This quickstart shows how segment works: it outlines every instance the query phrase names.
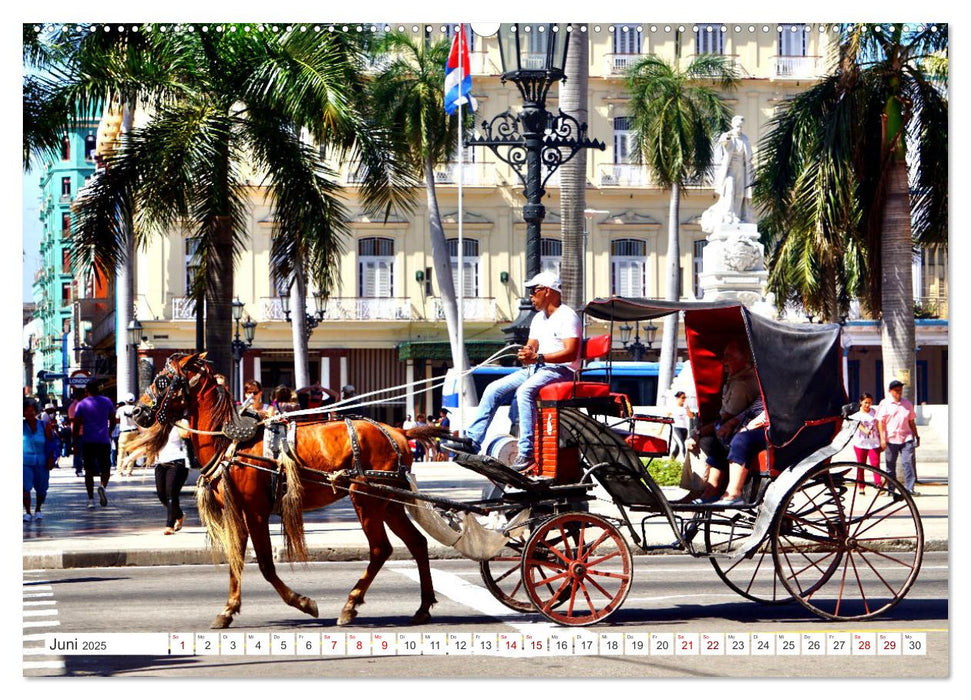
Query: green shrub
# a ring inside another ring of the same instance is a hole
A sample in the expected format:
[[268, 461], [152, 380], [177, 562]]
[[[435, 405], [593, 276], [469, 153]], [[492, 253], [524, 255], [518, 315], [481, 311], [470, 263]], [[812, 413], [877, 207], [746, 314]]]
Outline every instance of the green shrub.
[[656, 458], [648, 463], [647, 459], [644, 460], [647, 466], [649, 472], [658, 485], [663, 486], [678, 486], [681, 481], [682, 464], [677, 460], [670, 458]]

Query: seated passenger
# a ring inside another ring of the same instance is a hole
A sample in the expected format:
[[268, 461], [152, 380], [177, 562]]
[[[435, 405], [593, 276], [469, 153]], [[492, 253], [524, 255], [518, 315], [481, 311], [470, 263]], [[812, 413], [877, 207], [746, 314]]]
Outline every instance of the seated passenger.
[[[766, 448], [765, 428], [767, 424], [767, 415], [760, 397], [748, 407], [743, 413], [736, 417], [738, 429], [730, 440], [725, 458], [709, 456], [708, 464], [713, 467], [708, 474], [708, 485], [701, 497], [702, 502], [715, 501], [715, 505], [736, 506], [744, 504], [742, 492], [749, 471], [747, 466], [750, 460]], [[729, 472], [728, 485], [722, 494], [723, 476], [727, 467]]]
[[478, 453], [490, 424], [500, 406], [509, 403], [515, 398], [515, 407], [518, 411], [518, 455], [512, 467], [520, 471], [528, 470], [534, 463], [534, 424], [536, 412], [536, 399], [541, 387], [554, 382], [571, 380], [579, 367], [582, 330], [580, 319], [575, 311], [561, 302], [560, 279], [553, 271], [540, 272], [525, 284], [536, 312], [531, 322], [528, 343], [519, 350], [518, 358], [524, 367], [489, 385], [486, 389], [464, 439], [443, 441], [441, 446], [453, 451]]

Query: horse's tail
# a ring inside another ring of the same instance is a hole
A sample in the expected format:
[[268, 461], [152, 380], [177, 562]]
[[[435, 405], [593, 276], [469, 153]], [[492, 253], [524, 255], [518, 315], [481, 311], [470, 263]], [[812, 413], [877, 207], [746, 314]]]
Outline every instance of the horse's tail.
[[278, 460], [283, 469], [283, 476], [285, 480], [286, 489], [281, 501], [281, 514], [287, 558], [290, 562], [299, 561], [307, 561], [309, 557], [305, 537], [303, 515], [303, 485], [299, 476], [297, 463], [284, 449]]
[[233, 575], [238, 577], [242, 575], [244, 564], [244, 553], [241, 546], [244, 524], [235, 499], [234, 490], [227, 468], [221, 476], [222, 485], [223, 503], [221, 508], [215, 496], [215, 487], [208, 485], [202, 476], [199, 480], [196, 489], [198, 510], [201, 522], [205, 526], [212, 551], [214, 563], [219, 563], [219, 553], [222, 552]]

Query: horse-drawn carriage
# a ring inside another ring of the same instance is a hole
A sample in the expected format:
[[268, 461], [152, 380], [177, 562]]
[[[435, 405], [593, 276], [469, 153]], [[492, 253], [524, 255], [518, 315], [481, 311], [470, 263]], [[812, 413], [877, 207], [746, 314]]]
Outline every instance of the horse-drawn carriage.
[[[533, 611], [563, 625], [587, 625], [603, 620], [623, 604], [634, 576], [631, 543], [645, 552], [666, 547], [709, 558], [717, 574], [734, 592], [767, 605], [795, 600], [822, 617], [842, 620], [871, 618], [890, 609], [904, 597], [916, 579], [923, 555], [923, 531], [913, 499], [893, 477], [881, 472], [881, 486], [873, 487], [872, 466], [833, 461], [855, 429], [841, 383], [840, 326], [788, 325], [764, 319], [730, 303], [684, 303], [616, 298], [591, 301], [584, 310], [589, 317], [616, 322], [643, 321], [682, 311], [701, 421], [711, 420], [719, 413], [723, 375], [722, 351], [731, 340], [749, 347], [768, 420], [765, 451], [752, 461], [741, 506], [674, 501], [653, 479], [644, 462], [668, 455], [671, 419], [633, 414], [626, 396], [612, 392], [609, 384], [576, 380], [544, 387], [539, 396], [535, 473], [525, 475], [486, 455], [456, 455], [457, 463], [488, 478], [496, 486], [488, 496], [473, 502], [429, 497], [409, 486], [404, 473], [410, 460], [405, 434], [369, 421], [346, 419], [291, 426], [282, 458], [260, 457], [266, 434], [233, 441], [220, 427], [232, 414], [209, 405], [220, 397], [204, 363], [193, 357], [171, 361], [143, 399], [142, 426], [188, 416], [204, 466], [199, 490], [200, 510], [213, 538], [230, 554], [245, 547], [249, 532], [263, 573], [289, 604], [316, 616], [314, 602], [293, 592], [275, 576], [265, 523], [275, 503], [283, 503], [284, 528], [297, 556], [302, 533], [294, 512], [320, 507], [349, 493], [371, 544], [371, 564], [349, 597], [339, 622], [347, 623], [390, 550], [384, 522], [406, 543], [419, 565], [423, 602], [414, 620], [425, 621], [434, 598], [424, 541], [404, 514], [404, 504], [427, 531], [479, 559], [483, 581], [496, 598], [514, 610]], [[230, 571], [230, 601], [213, 625], [227, 626], [239, 608], [240, 557]], [[675, 537], [672, 544], [650, 544], [647, 528], [666, 523]], [[585, 358], [608, 353], [609, 336], [584, 341]]]

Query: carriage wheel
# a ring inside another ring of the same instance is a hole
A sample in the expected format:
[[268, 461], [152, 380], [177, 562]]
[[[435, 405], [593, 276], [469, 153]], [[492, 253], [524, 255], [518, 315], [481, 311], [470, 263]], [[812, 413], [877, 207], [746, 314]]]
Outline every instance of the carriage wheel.
[[[869, 619], [890, 609], [906, 595], [918, 575], [923, 553], [923, 533], [919, 514], [912, 499], [896, 479], [869, 466], [852, 463], [837, 463], [818, 467], [802, 477], [784, 498], [772, 529], [773, 556], [782, 584], [804, 607], [825, 618], [840, 620]], [[883, 480], [881, 488], [866, 481], [868, 472], [872, 483], [874, 472]], [[897, 496], [892, 498], [887, 486], [892, 484]], [[858, 487], [866, 484], [866, 493], [858, 493]], [[857, 477], [858, 469], [863, 470], [863, 478]]]
[[715, 572], [727, 586], [743, 597], [756, 602], [772, 605], [785, 604], [792, 601], [792, 597], [777, 577], [770, 542], [768, 536], [749, 554], [738, 560], [732, 560], [728, 554], [734, 551], [740, 543], [751, 535], [757, 515], [752, 512], [718, 513], [708, 512], [705, 522], [705, 548]]
[[525, 535], [511, 538], [505, 549], [497, 556], [489, 560], [480, 562], [480, 575], [486, 587], [499, 602], [514, 610], [521, 612], [532, 612], [534, 608], [526, 592], [522, 577], [522, 554], [525, 543]]
[[571, 512], [554, 516], [543, 522], [527, 541], [522, 560], [522, 577], [528, 595], [536, 610], [553, 622], [571, 626], [589, 625], [604, 619], [621, 606], [629, 592], [632, 578], [632, 559], [628, 545], [620, 531], [604, 518], [588, 513]]

